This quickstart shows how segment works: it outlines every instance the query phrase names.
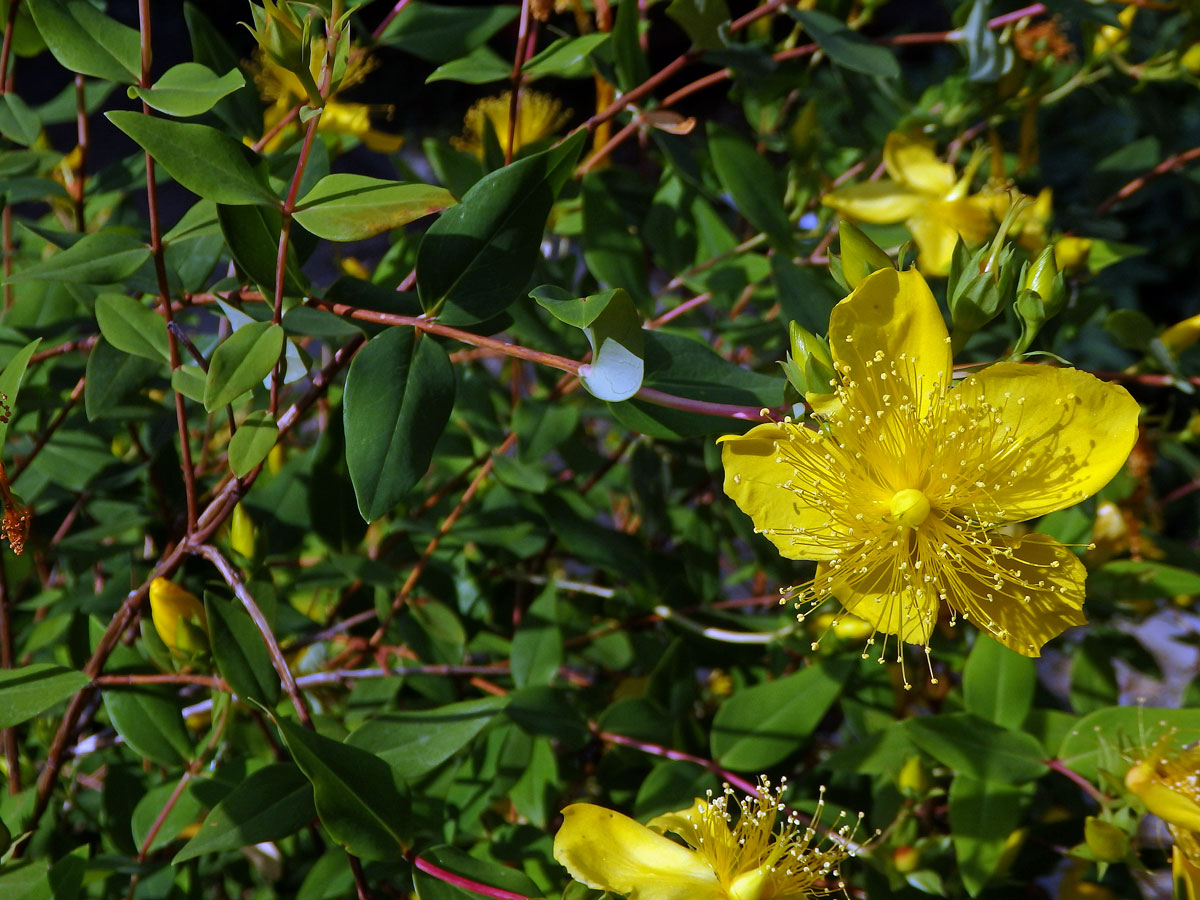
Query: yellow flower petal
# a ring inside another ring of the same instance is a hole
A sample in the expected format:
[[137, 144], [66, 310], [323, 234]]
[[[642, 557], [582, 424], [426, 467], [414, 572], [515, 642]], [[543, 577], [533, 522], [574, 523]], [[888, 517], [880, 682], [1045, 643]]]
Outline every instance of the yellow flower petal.
[[892, 180], [885, 180], [854, 184], [835, 189], [822, 197], [823, 204], [836, 210], [851, 219], [870, 224], [890, 224], [903, 221], [917, 213], [929, 201], [930, 197], [910, 187]]
[[[936, 301], [921, 275], [915, 270], [900, 272], [884, 268], [871, 274], [845, 299], [834, 308], [830, 321], [830, 348], [836, 366], [858, 401], [856, 408], [871, 412], [890, 408], [897, 411], [907, 401], [914, 401], [916, 417], [923, 419], [946, 390], [951, 378], [951, 349], [946, 325]], [[896, 376], [884, 381], [879, 377], [884, 367], [894, 368]], [[902, 390], [907, 396], [896, 396]]]
[[[786, 447], [788, 455], [803, 454], [822, 470], [830, 469], [820, 453], [821, 437], [817, 432], [799, 427], [768, 423], [754, 428], [744, 436], [731, 435], [720, 438], [725, 472], [724, 490], [753, 521], [756, 528], [775, 544], [782, 556], [794, 559], [826, 559], [832, 557], [826, 541], [806, 536], [805, 532], [810, 529], [818, 535], [828, 530], [830, 517], [827, 509], [812, 502], [811, 486], [801, 483], [791, 490], [783, 487], [798, 481], [798, 469], [781, 451], [781, 446]], [[807, 497], [800, 491], [810, 487]]]
[[922, 272], [931, 276], [943, 276], [948, 274], [954, 248], [960, 235], [969, 246], [977, 246], [987, 241], [993, 231], [993, 220], [986, 202], [977, 195], [951, 201], [931, 201], [905, 223], [920, 251], [918, 267]]
[[[932, 592], [913, 590], [906, 586], [900, 570], [901, 559], [898, 554], [881, 555], [870, 558], [871, 568], [859, 577], [844, 580], [833, 594], [847, 611], [870, 624], [875, 631], [898, 636], [906, 642], [926, 645], [938, 618], [938, 598]], [[819, 585], [827, 574], [829, 563], [820, 563], [815, 581]]]
[[[1074, 369], [1000, 362], [964, 380], [948, 397], [947, 427], [970, 426], [979, 435], [964, 460], [964, 469], [979, 468], [979, 497], [971, 497], [971, 507], [979, 518], [994, 523], [1019, 521], [1062, 509], [1094, 494], [1107, 484], [1123, 465], [1138, 436], [1138, 405], [1125, 389]], [[986, 427], [979, 427], [980, 415], [986, 416]]]
[[995, 531], [987, 534], [988, 546], [975, 546], [976, 559], [972, 561], [971, 550], [964, 551], [965, 564], [957, 563], [951, 567], [957, 577], [949, 601], [971, 622], [1014, 651], [1026, 656], [1039, 656], [1042, 645], [1070, 627], [1087, 623], [1082, 610], [1086, 570], [1075, 554], [1050, 536], [1034, 533], [1016, 539]]
[[152, 621], [163, 643], [171, 650], [195, 649], [188, 646], [189, 634], [180, 621], [190, 619], [202, 626], [207, 622], [203, 604], [195, 595], [165, 578], [157, 577], [151, 582], [149, 593]]
[[594, 889], [629, 895], [630, 900], [720, 900], [722, 893], [717, 876], [701, 854], [680, 845], [619, 813], [586, 803], [572, 805], [563, 810], [564, 823], [554, 839], [553, 857], [565, 867], [574, 879]]
[[1155, 770], [1154, 766], [1146, 762], [1136, 764], [1129, 769], [1125, 778], [1126, 787], [1140, 798], [1149, 811], [1171, 826], [1189, 831], [1200, 831], [1200, 806], [1195, 799], [1180, 791], [1172, 788]]
[[883, 161], [890, 176], [895, 180], [927, 194], [942, 196], [950, 192], [956, 183], [954, 167], [938, 159], [934, 152], [934, 141], [915, 135], [893, 132], [887, 137], [883, 151]]

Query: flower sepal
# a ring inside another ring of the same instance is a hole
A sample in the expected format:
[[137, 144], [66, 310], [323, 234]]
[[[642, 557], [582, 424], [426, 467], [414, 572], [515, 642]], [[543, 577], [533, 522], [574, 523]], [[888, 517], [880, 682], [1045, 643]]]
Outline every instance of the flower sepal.
[[848, 220], [844, 219], [839, 221], [838, 231], [841, 253], [840, 257], [830, 255], [830, 272], [846, 291], [853, 290], [862, 280], [875, 271], [894, 266], [891, 258], [860, 229]]

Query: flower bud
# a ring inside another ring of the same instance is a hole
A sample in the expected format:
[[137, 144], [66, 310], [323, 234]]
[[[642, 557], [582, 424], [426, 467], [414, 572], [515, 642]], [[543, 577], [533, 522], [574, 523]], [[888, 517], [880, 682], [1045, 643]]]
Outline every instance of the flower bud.
[[919, 755], [913, 755], [906, 760], [897, 778], [897, 784], [901, 792], [906, 795], [920, 797], [925, 795], [930, 789], [932, 782], [928, 771]]
[[780, 363], [788, 380], [799, 393], [806, 395], [826, 396], [831, 393], [834, 380], [834, 366], [827, 342], [809, 332], [793, 320], [789, 325], [789, 335], [790, 351], [785, 361]]
[[897, 872], [901, 874], [908, 874], [918, 869], [921, 863], [921, 853], [916, 847], [909, 845], [903, 845], [894, 850], [892, 856], [892, 863]]
[[256, 530], [254, 523], [241, 502], [235, 505], [231, 518], [230, 529], [230, 547], [249, 560], [253, 560], [255, 556]]
[[188, 656], [206, 651], [208, 647], [206, 615], [202, 604], [196, 596], [165, 578], [157, 577], [152, 581], [149, 592], [152, 621], [159, 636], [168, 649], [177, 655]]
[[311, 103], [320, 105], [320, 95], [311, 72], [311, 48], [308, 20], [299, 18], [292, 8], [289, 0], [262, 0], [262, 8], [251, 3], [251, 13], [255, 24], [246, 26], [252, 33], [265, 56], [299, 79], [309, 97]]
[[1085, 820], [1085, 841], [1088, 848], [1097, 860], [1105, 862], [1118, 862], [1125, 858], [1129, 848], [1129, 839], [1127, 834], [1115, 825], [1093, 816], [1088, 816]]
[[842, 267], [842, 276], [850, 289], [855, 288], [862, 280], [875, 271], [893, 266], [892, 261], [884, 251], [880, 248], [860, 229], [849, 221], [841, 220], [839, 224], [839, 233]]

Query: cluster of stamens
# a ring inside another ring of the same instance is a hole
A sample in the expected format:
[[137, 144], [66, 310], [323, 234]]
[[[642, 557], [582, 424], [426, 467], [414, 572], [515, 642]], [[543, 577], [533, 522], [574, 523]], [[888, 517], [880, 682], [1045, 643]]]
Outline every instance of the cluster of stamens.
[[[847, 815], [842, 811], [831, 825], [823, 829], [819, 823], [824, 809], [824, 787], [814, 817], [809, 822], [781, 802], [787, 779], [775, 790], [765, 776], [760, 779], [755, 797], [739, 798], [727, 784], [722, 795], [714, 797], [711, 791], [685, 818], [689, 827], [681, 828], [680, 837], [705, 857], [732, 900], [758, 900], [765, 897], [787, 900], [826, 896], [844, 889], [839, 870], [840, 863], [859, 849], [853, 838], [863, 814], [853, 822], [843, 822]], [[781, 815], [783, 824], [777, 832], [775, 826]]]
[[[1064, 589], [1058, 561], [1016, 557], [1012, 544], [994, 531], [1000, 524], [1017, 520], [1003, 505], [1026, 499], [1019, 486], [1050, 482], [1079, 462], [1041, 435], [1035, 450], [1022, 436], [1026, 399], [1005, 393], [1000, 404], [966, 384], [951, 392], [938, 381], [930, 383], [914, 359], [904, 353], [892, 359], [878, 351], [857, 369], [837, 363], [836, 400], [814, 430], [786, 418], [782, 424], [787, 438], [776, 440], [777, 464], [786, 464], [795, 474], [777, 486], [795, 495], [798, 507], [821, 510], [827, 518], [820, 526], [760, 529], [775, 539], [790, 537], [799, 554], [820, 560], [813, 580], [783, 590], [781, 602], [793, 602], [801, 621], [829, 597], [873, 596], [880, 607], [863, 616], [876, 622], [885, 636], [877, 659], [885, 661], [888, 634], [896, 634], [896, 659], [903, 665], [901, 646], [905, 641], [924, 645], [928, 657], [928, 640], [943, 602], [950, 609], [952, 625], [959, 614], [1003, 641], [1011, 635], [988, 611], [996, 603], [1029, 604], [1034, 593], [1058, 594]], [[1075, 414], [1080, 399], [1071, 394], [1057, 400], [1059, 425]], [[873, 636], [862, 653], [867, 658]]]

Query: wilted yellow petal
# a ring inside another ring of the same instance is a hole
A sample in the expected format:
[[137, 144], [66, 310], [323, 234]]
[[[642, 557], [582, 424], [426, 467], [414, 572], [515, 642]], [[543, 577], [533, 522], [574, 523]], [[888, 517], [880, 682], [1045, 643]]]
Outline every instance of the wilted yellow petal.
[[883, 160], [888, 173], [894, 180], [929, 195], [940, 196], [950, 193], [956, 182], [954, 167], [938, 159], [934, 151], [934, 141], [920, 136], [893, 131], [887, 137], [883, 151]]
[[682, 846], [617, 812], [582, 802], [563, 809], [564, 823], [554, 839], [553, 857], [565, 867], [574, 879], [594, 889], [629, 895], [630, 900], [720, 900], [722, 891], [717, 876], [701, 854]]
[[1062, 509], [1096, 493], [1119, 471], [1137, 439], [1139, 406], [1125, 389], [1075, 369], [1000, 362], [964, 380], [949, 396], [947, 427], [976, 427], [975, 441], [965, 445], [964, 468], [978, 471], [981, 487], [969, 497], [978, 517], [991, 522], [1016, 522]]

